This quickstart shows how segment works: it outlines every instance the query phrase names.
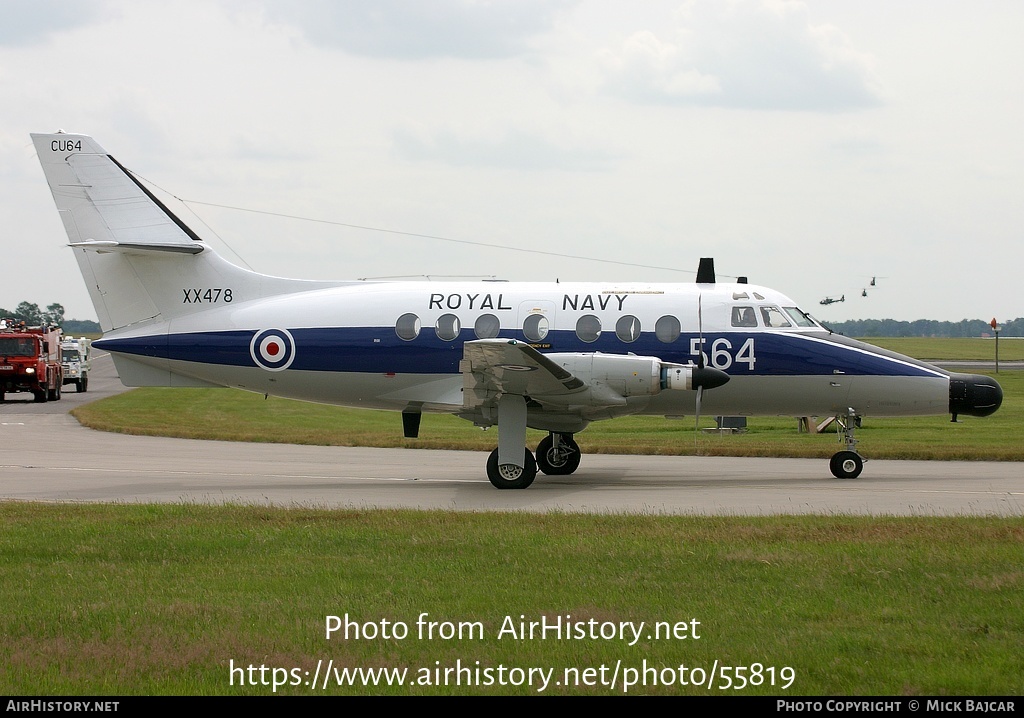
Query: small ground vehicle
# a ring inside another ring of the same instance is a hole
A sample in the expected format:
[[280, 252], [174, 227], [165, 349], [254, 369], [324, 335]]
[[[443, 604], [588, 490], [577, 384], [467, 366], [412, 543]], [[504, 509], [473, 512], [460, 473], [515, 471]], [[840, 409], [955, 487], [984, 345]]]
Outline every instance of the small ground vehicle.
[[53, 326], [30, 326], [13, 319], [0, 319], [0, 401], [4, 401], [6, 393], [19, 392], [32, 392], [37, 402], [60, 399], [63, 380], [63, 368], [61, 362], [61, 328]]
[[69, 337], [64, 339], [61, 345], [63, 373], [63, 385], [74, 384], [77, 392], [86, 392], [88, 388], [88, 379], [91, 366], [90, 362], [91, 356], [91, 342], [88, 338], [82, 337], [77, 338]]

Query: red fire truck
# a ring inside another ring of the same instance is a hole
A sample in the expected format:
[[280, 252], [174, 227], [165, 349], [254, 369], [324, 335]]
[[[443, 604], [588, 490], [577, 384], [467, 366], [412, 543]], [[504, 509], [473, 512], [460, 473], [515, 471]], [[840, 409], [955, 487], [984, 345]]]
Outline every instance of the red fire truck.
[[37, 402], [60, 399], [63, 376], [61, 360], [61, 331], [60, 327], [44, 326], [29, 327], [22, 322], [11, 319], [0, 319], [0, 401], [3, 401], [7, 392], [32, 392]]

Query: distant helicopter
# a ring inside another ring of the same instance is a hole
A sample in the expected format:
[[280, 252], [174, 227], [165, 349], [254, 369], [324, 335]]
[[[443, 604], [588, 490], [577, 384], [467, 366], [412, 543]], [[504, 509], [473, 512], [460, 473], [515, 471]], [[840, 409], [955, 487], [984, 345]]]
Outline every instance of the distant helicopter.
[[845, 294], [838, 299], [830, 297], [825, 298], [819, 302], [822, 305], [828, 305], [836, 303], [845, 301]]
[[[873, 287], [877, 286], [877, 281], [878, 277], [872, 276], [868, 285]], [[868, 295], [866, 288], [863, 288], [861, 296], [866, 298]], [[886, 277], [882, 277], [883, 279]]]

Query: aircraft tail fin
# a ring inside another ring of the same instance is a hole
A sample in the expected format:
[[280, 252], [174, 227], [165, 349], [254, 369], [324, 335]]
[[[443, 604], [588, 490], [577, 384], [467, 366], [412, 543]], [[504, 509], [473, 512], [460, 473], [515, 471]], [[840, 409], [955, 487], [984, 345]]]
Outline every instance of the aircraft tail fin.
[[219, 257], [207, 244], [90, 136], [61, 133], [32, 135], [35, 148], [104, 332], [162, 322], [221, 304], [243, 301], [286, 291], [300, 291], [339, 284], [269, 277], [236, 266]]

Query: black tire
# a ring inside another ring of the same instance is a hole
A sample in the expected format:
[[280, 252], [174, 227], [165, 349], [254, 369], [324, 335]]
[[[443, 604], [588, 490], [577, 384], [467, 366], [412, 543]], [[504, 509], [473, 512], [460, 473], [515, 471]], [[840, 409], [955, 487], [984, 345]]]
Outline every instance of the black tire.
[[863, 468], [863, 458], [855, 452], [851, 451], [840, 451], [831, 457], [830, 462], [830, 470], [835, 477], [839, 479], [855, 479], [860, 475]]
[[83, 386], [83, 381], [82, 379], [78, 379], [73, 382], [75, 385], [76, 389], [76, 393], [80, 393], [84, 391]]
[[33, 392], [35, 402], [39, 403], [43, 403], [47, 402], [48, 398], [48, 389], [44, 388]]
[[581, 459], [581, 453], [577, 444], [570, 436], [562, 435], [560, 439], [560, 450], [555, 450], [552, 436], [550, 434], [539, 442], [536, 454], [536, 460], [539, 470], [548, 475], [569, 475], [575, 472], [579, 466]]
[[535, 479], [537, 471], [537, 463], [529, 449], [524, 448], [524, 466], [521, 470], [513, 465], [498, 467], [498, 449], [493, 450], [488, 459], [486, 467], [489, 481], [498, 489], [524, 489], [529, 487]]
[[88, 376], [84, 374], [81, 379], [78, 391], [83, 392], [87, 392], [88, 388]]

